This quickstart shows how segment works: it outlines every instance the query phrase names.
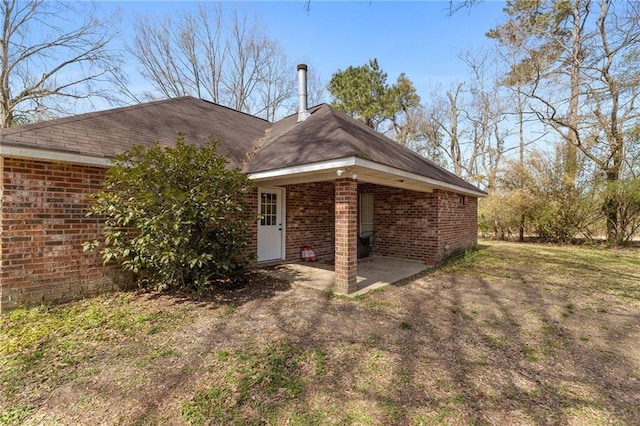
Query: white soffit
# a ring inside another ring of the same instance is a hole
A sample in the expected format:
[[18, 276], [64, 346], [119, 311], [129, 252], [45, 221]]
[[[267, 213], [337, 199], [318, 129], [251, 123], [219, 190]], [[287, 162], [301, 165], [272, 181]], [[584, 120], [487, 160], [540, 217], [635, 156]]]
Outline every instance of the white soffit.
[[332, 160], [282, 168], [248, 174], [249, 178], [258, 181], [271, 179], [288, 177], [306, 173], [327, 171], [332, 169], [355, 166], [356, 157], [348, 157], [340, 159]]
[[[268, 181], [282, 185], [323, 180], [333, 180], [337, 178], [333, 170], [342, 168], [353, 167], [355, 172], [359, 175], [359, 181], [377, 183], [384, 185], [409, 188], [431, 193], [433, 189], [443, 189], [479, 197], [486, 197], [485, 193], [462, 187], [382, 164], [352, 156], [339, 159], [277, 169], [249, 174], [249, 178], [257, 182]], [[316, 175], [316, 179], [311, 179], [310, 174]]]

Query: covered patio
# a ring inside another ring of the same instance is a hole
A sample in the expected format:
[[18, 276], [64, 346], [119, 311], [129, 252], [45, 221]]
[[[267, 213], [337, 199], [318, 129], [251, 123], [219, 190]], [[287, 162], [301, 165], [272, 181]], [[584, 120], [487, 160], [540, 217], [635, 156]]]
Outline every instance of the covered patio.
[[[258, 265], [285, 262], [281, 268], [271, 268], [272, 272], [279, 271], [285, 279], [320, 290], [346, 295], [360, 294], [378, 286], [390, 284], [413, 275], [476, 243], [476, 194], [464, 187], [457, 193], [450, 190], [452, 185], [355, 158], [347, 158], [314, 165], [310, 170], [302, 166], [276, 172], [257, 172], [249, 176], [258, 184], [257, 210], [261, 218], [257, 223], [257, 241]], [[373, 258], [358, 259], [358, 237], [368, 233], [373, 236], [371, 251]], [[301, 248], [311, 247], [324, 263], [299, 264]]]
[[[259, 218], [256, 227], [257, 265], [275, 262], [297, 262], [304, 247], [311, 247], [320, 259], [327, 259], [332, 263], [313, 270], [288, 266], [296, 281], [314, 283], [312, 287], [334, 291], [339, 294], [352, 295], [377, 282], [390, 283], [411, 275], [402, 273], [384, 278], [385, 268], [362, 267], [363, 262], [357, 260], [360, 235], [372, 235], [372, 253], [375, 257], [402, 259], [421, 268], [438, 263], [460, 251], [476, 245], [477, 239], [477, 197], [487, 195], [481, 190], [432, 162], [328, 105], [321, 105], [308, 110], [301, 104], [299, 113], [275, 123], [255, 148], [243, 170], [256, 185], [257, 193], [254, 199]], [[392, 271], [396, 266], [386, 265]]]
[[[403, 280], [421, 273], [429, 267], [424, 262], [414, 261], [389, 257], [374, 256], [366, 258], [358, 259], [358, 266], [357, 281], [354, 292], [348, 294], [348, 296], [356, 296]], [[315, 262], [296, 262], [281, 264], [263, 268], [262, 271], [276, 278], [283, 279], [297, 285], [321, 291], [340, 293], [339, 288], [336, 288], [334, 265], [330, 262], [320, 260]]]

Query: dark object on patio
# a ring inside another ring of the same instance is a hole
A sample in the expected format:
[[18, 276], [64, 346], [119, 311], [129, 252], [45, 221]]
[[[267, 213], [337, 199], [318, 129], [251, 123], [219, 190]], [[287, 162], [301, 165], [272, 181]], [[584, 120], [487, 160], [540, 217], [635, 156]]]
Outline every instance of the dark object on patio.
[[370, 256], [371, 253], [372, 239], [374, 232], [372, 231], [368, 231], [362, 233], [358, 235], [357, 258], [362, 258]]

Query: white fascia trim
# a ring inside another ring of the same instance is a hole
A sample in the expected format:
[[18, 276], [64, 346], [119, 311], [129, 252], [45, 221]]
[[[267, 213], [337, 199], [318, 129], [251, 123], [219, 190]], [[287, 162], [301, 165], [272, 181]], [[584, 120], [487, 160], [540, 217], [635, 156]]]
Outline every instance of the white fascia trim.
[[331, 160], [320, 162], [271, 170], [260, 172], [252, 173], [248, 175], [249, 178], [256, 181], [285, 177], [292, 175], [329, 170], [336, 168], [355, 166], [356, 157], [347, 157], [341, 159]]
[[111, 161], [107, 158], [94, 157], [86, 155], [50, 150], [46, 150], [27, 147], [23, 147], [0, 144], [0, 155], [10, 157], [26, 158], [40, 160], [45, 160], [57, 162], [64, 162], [97, 166], [110, 166], [112, 165]]
[[277, 169], [249, 174], [249, 178], [256, 181], [285, 177], [293, 175], [320, 171], [324, 171], [337, 168], [356, 166], [381, 172], [404, 178], [410, 179], [424, 183], [436, 188], [447, 189], [459, 193], [481, 197], [486, 197], [485, 193], [475, 191], [403, 170], [353, 156], [339, 159], [284, 168]]
[[400, 169], [360, 158], [355, 158], [355, 165], [361, 167], [370, 169], [418, 181], [425, 183], [433, 187], [451, 190], [455, 192], [471, 195], [478, 197], [486, 197], [487, 194], [437, 180]]

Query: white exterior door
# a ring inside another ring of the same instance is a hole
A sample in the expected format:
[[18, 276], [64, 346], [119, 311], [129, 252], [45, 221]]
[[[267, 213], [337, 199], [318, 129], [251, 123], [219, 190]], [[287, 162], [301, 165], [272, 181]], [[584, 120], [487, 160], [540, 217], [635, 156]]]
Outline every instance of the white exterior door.
[[275, 188], [272, 189], [260, 188], [258, 195], [258, 209], [259, 215], [257, 237], [257, 261], [279, 260], [284, 258], [284, 193], [283, 189]]

